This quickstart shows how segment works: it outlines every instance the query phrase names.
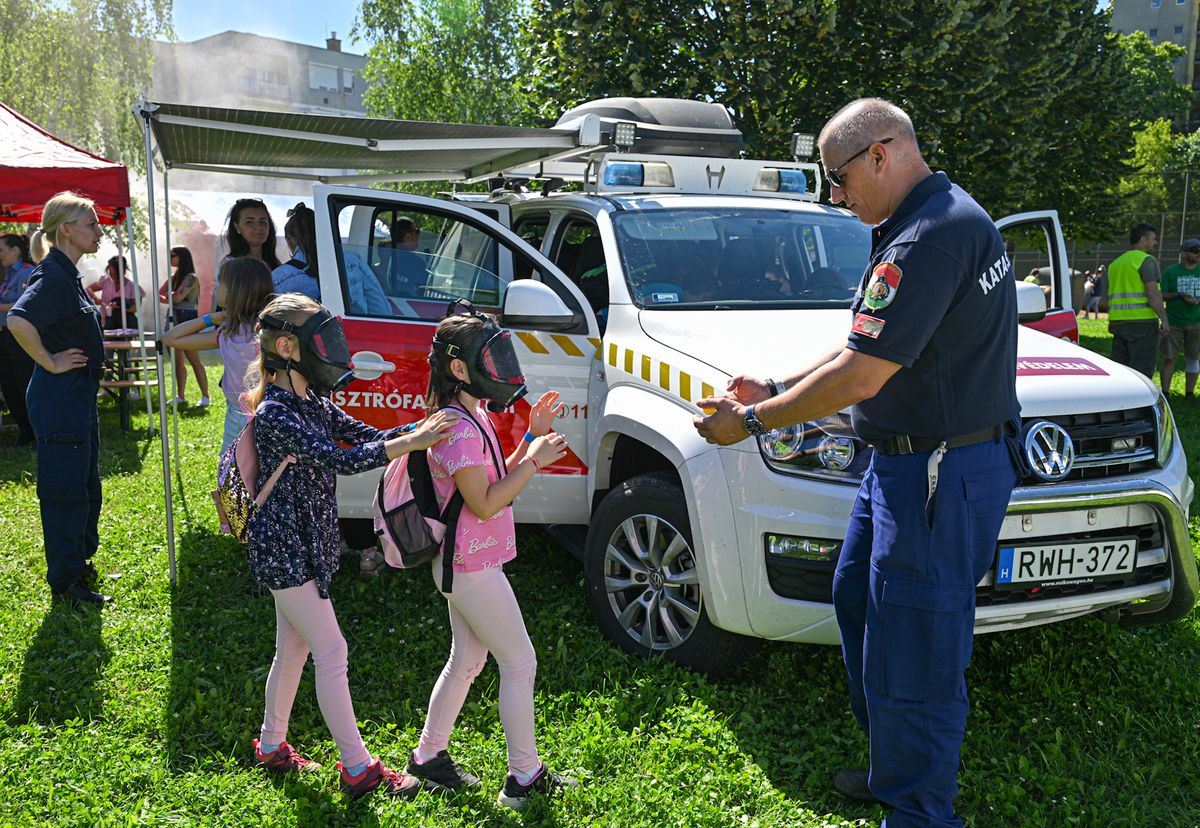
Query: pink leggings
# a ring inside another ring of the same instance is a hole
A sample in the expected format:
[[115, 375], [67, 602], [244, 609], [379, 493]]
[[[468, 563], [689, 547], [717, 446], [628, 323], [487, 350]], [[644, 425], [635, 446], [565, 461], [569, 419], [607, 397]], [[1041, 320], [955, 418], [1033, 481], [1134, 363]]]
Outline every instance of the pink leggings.
[[311, 650], [315, 668], [316, 693], [320, 710], [338, 748], [342, 764], [348, 767], [371, 759], [358, 731], [347, 680], [347, 646], [337, 621], [331, 600], [320, 598], [315, 581], [311, 580], [298, 587], [271, 591], [275, 601], [277, 624], [276, 653], [266, 684], [264, 717], [261, 731], [263, 743], [276, 744], [285, 740], [292, 706], [304, 666]]
[[[535, 742], [533, 688], [536, 669], [536, 655], [527, 633], [516, 597], [501, 567], [469, 572], [455, 572], [452, 594], [443, 594], [448, 603], [452, 634], [451, 652], [431, 695], [426, 723], [422, 731], [418, 749], [424, 758], [448, 748], [449, 737], [474, 679], [483, 670], [490, 650], [497, 660], [500, 675], [499, 711], [507, 742], [509, 772], [535, 772], [540, 763]], [[432, 563], [435, 582], [440, 590], [442, 559], [440, 555]]]

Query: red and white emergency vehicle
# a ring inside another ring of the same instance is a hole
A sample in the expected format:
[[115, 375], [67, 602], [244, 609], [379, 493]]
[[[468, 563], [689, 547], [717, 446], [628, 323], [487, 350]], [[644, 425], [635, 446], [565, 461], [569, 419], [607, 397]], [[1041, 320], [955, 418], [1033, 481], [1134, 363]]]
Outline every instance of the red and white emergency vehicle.
[[[557, 427], [572, 447], [568, 457], [538, 475], [514, 504], [518, 522], [547, 526], [582, 559], [588, 598], [603, 634], [631, 652], [659, 653], [701, 670], [720, 671], [744, 657], [750, 638], [836, 644], [838, 633], [831, 603], [832, 573], [869, 446], [805, 426], [720, 448], [702, 441], [691, 424], [697, 401], [742, 371], [784, 376], [844, 342], [851, 322], [847, 311], [869, 255], [869, 230], [846, 211], [819, 203], [821, 169], [810, 162], [741, 159], [741, 138], [721, 106], [694, 102], [618, 99], [585, 105], [564, 115], [554, 134], [577, 138], [509, 169], [491, 197], [437, 199], [351, 186], [314, 187], [322, 300], [343, 321], [358, 378], [334, 400], [352, 415], [384, 428], [422, 417], [431, 335], [449, 300], [465, 297], [513, 331], [532, 398], [555, 389], [566, 406]], [[1186, 525], [1193, 489], [1169, 408], [1157, 388], [1138, 374], [1056, 337], [1023, 327], [1019, 339], [1018, 390], [1034, 474], [1015, 490], [998, 545], [995, 568], [979, 583], [977, 632], [1032, 626], [1093, 614], [1125, 626], [1161, 622], [1185, 616], [1197, 598], [1197, 571]], [[156, 134], [171, 159], [193, 146], [195, 158], [231, 163], [272, 139], [292, 141], [295, 119], [162, 106]], [[1005, 236], [1043, 239], [1053, 273], [1049, 306], [1069, 309], [1066, 251], [1055, 212], [1025, 213], [997, 222]], [[345, 518], [368, 518], [377, 474], [341, 479], [338, 500]], [[372, 122], [366, 139], [342, 137], [350, 127], [321, 127], [360, 154], [387, 149], [385, 122]], [[523, 401], [497, 418], [508, 449], [524, 434], [528, 405]], [[183, 140], [198, 120], [220, 117], [228, 145]], [[1039, 286], [1022, 285], [1018, 302], [1024, 322], [1043, 318], [1047, 307]], [[408, 125], [407, 144], [433, 155], [456, 147], [452, 136], [431, 147]], [[458, 178], [496, 176], [496, 164], [481, 155]]]

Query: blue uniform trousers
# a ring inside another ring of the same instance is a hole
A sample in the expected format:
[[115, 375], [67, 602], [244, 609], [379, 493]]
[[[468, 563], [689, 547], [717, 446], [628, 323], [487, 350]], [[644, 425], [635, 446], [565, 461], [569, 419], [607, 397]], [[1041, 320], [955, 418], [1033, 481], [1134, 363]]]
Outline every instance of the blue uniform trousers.
[[870, 789], [892, 808], [885, 826], [962, 826], [954, 810], [957, 771], [968, 709], [964, 672], [972, 651], [976, 585], [993, 564], [1001, 524], [1017, 476], [1003, 439], [948, 450], [940, 462], [935, 495], [927, 499], [929, 452], [890, 456], [875, 453], [856, 500], [834, 578], [834, 601], [842, 639], [852, 710], [870, 739]]
[[98, 456], [99, 442], [97, 407], [98, 380], [76, 373], [53, 375], [38, 366], [29, 384], [27, 402], [30, 419], [37, 441], [37, 493], [39, 498], [47, 566], [47, 579], [53, 592], [62, 592], [75, 583], [82, 573], [84, 562], [96, 552], [99, 543], [98, 524], [102, 501]]

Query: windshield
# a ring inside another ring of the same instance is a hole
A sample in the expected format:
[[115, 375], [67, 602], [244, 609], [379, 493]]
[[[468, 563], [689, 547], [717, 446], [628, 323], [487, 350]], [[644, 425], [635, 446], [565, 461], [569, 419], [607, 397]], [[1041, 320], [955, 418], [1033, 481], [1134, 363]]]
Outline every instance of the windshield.
[[850, 304], [869, 260], [870, 230], [853, 217], [782, 209], [742, 208], [687, 208], [620, 212], [612, 215], [623, 268], [633, 301], [641, 308], [668, 309], [727, 307], [838, 307]]

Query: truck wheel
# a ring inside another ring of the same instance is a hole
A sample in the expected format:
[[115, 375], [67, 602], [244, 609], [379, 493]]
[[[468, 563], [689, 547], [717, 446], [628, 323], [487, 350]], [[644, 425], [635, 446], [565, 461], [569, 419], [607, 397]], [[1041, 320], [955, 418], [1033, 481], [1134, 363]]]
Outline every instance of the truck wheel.
[[681, 665], [704, 673], [717, 674], [733, 669], [755, 647], [758, 640], [719, 630], [707, 618], [691, 537], [690, 524], [682, 488], [668, 474], [658, 473], [635, 476], [608, 492], [593, 515], [587, 538], [584, 567], [589, 603], [602, 634], [627, 652], [648, 656], [661, 655]]

